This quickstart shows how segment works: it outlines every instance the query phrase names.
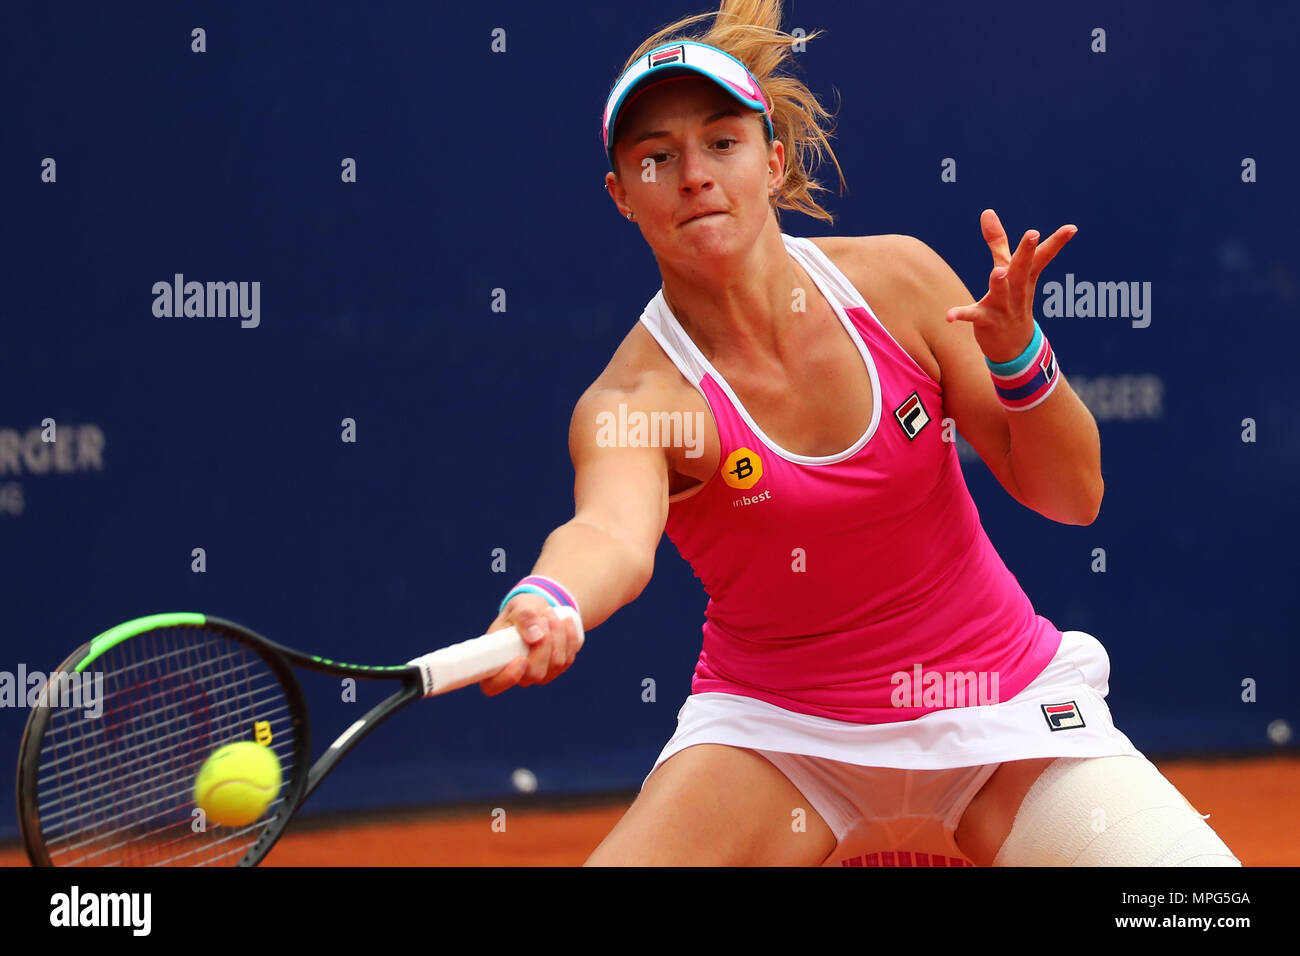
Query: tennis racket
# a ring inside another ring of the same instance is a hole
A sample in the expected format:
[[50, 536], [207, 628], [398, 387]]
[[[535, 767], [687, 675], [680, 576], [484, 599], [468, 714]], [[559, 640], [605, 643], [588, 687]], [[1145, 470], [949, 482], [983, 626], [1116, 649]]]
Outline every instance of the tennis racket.
[[[297, 810], [348, 752], [385, 719], [415, 699], [445, 693], [489, 677], [529, 648], [512, 627], [443, 648], [399, 666], [348, 665], [286, 648], [231, 622], [197, 613], [171, 613], [141, 617], [108, 630], [71, 654], [44, 685], [28, 719], [20, 749], [17, 785], [20, 828], [33, 865], [257, 865], [274, 845]], [[282, 766], [281, 790], [260, 818], [244, 826], [216, 826], [196, 810], [192, 788], [200, 768], [218, 746], [250, 740], [271, 747]], [[293, 666], [324, 674], [397, 684], [397, 690], [346, 728], [312, 764], [309, 714]], [[67, 706], [73, 685], [87, 689], [78, 707]], [[583, 625], [570, 607], [555, 611], [577, 621], [580, 640]]]

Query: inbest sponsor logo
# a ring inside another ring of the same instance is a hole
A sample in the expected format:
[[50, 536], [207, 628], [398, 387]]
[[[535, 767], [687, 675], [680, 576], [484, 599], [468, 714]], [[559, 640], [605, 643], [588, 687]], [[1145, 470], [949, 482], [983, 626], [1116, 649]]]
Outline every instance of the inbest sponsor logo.
[[628, 411], [626, 403], [619, 402], [616, 413], [602, 410], [596, 417], [598, 447], [683, 447], [687, 458], [700, 457], [703, 453], [702, 447], [705, 425], [703, 412]]
[[[82, 709], [86, 719], [98, 719], [103, 713], [104, 677], [102, 672], [58, 672], [50, 676], [40, 671], [28, 672], [24, 664], [20, 663], [16, 672], [0, 671], [0, 707], [11, 708], [25, 706], [32, 709], [38, 706], [59, 708]], [[41, 694], [48, 682], [48, 691]]]
[[56, 893], [51, 898], [50, 924], [55, 927], [130, 927], [134, 936], [148, 936], [151, 930], [151, 894], [147, 892], [125, 893], [81, 893], [77, 885], [72, 885], [68, 893]]
[[1133, 328], [1144, 328], [1150, 325], [1151, 282], [1107, 282], [1075, 281], [1074, 273], [1067, 273], [1065, 284], [1051, 280], [1043, 285], [1044, 300], [1041, 314], [1047, 318], [1070, 317], [1112, 317], [1131, 318]]
[[891, 675], [891, 704], [896, 707], [958, 707], [995, 704], [999, 702], [999, 674], [995, 671], [948, 672], [924, 671], [921, 664], [914, 664], [911, 673], [900, 671]]
[[163, 280], [153, 284], [152, 291], [154, 295], [153, 314], [157, 317], [241, 317], [241, 328], [256, 328], [260, 323], [260, 281], [212, 282], [184, 281], [183, 274], [177, 273], [170, 284]]

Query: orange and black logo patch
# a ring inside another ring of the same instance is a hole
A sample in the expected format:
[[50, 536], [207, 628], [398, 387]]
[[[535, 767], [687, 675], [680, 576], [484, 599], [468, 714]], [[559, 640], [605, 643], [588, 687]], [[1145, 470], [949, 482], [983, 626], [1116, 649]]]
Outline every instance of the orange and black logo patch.
[[761, 458], [757, 453], [746, 447], [740, 447], [727, 456], [720, 468], [725, 483], [730, 487], [741, 490], [751, 489], [763, 476], [763, 468]]

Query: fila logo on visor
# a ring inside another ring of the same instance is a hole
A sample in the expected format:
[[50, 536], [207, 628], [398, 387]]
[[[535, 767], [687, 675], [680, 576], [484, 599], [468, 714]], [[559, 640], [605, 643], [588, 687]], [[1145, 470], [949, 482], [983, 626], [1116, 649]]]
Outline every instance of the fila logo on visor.
[[677, 46], [672, 48], [653, 52], [649, 54], [649, 66], [652, 68], [671, 63], [685, 62], [685, 50], [684, 46]]

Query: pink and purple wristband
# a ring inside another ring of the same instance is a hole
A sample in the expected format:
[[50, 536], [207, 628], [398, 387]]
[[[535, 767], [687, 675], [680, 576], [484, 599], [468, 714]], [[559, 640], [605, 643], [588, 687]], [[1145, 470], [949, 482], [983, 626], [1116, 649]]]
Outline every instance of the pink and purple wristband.
[[544, 598], [551, 607], [566, 606], [578, 612], [578, 607], [572, 595], [562, 586], [551, 578], [534, 574], [521, 579], [508, 593], [502, 601], [498, 613], [503, 612], [506, 606], [513, 597], [522, 593], [536, 594]]

